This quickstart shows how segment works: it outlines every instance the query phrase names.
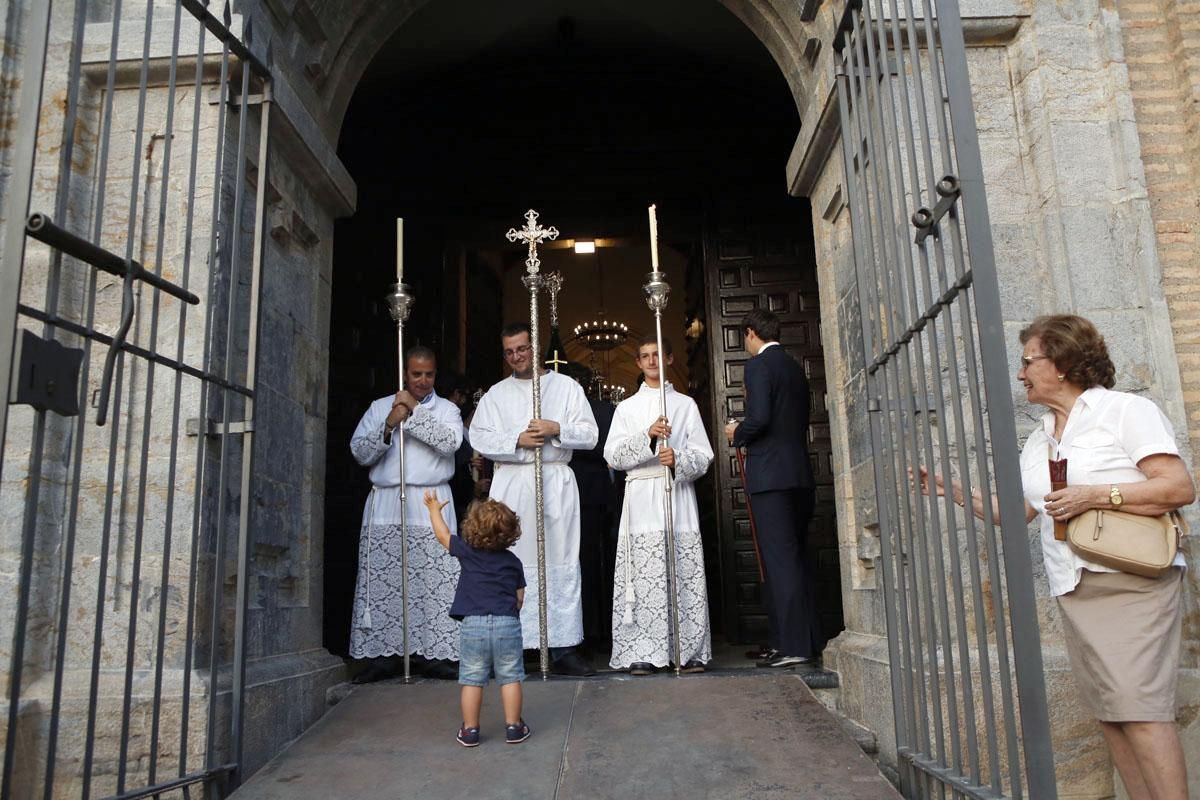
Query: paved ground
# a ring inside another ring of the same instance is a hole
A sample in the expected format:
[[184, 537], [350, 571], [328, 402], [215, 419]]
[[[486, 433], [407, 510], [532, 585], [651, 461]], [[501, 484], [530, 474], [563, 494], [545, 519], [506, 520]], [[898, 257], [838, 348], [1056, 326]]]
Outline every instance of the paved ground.
[[454, 741], [458, 720], [458, 686], [450, 681], [384, 682], [358, 687], [294, 744], [232, 795], [237, 800], [306, 800], [414, 798], [548, 798], [621, 798], [799, 798], [815, 800], [898, 800], [897, 793], [796, 674], [741, 671], [690, 676], [613, 677], [579, 680], [529, 678], [525, 685], [525, 717], [534, 733], [523, 745], [505, 745], [498, 691], [489, 686], [482, 715], [482, 745], [465, 750]]

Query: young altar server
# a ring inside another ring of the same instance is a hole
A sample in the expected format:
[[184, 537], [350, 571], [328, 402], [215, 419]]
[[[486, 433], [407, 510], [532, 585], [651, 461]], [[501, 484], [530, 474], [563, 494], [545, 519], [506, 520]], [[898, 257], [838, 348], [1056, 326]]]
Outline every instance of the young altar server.
[[434, 490], [426, 490], [424, 500], [437, 541], [462, 565], [449, 615], [461, 623], [459, 676], [462, 723], [456, 738], [465, 747], [478, 746], [480, 739], [480, 715], [484, 690], [491, 672], [499, 685], [506, 724], [506, 743], [521, 743], [530, 736], [530, 729], [522, 717], [522, 681], [524, 676], [521, 622], [518, 615], [524, 601], [525, 587], [524, 569], [519, 559], [509, 549], [521, 536], [521, 528], [513, 511], [498, 501], [487, 500], [473, 503], [463, 523], [461, 536], [453, 536], [442, 514], [449, 500], [440, 498]]
[[613, 649], [610, 664], [614, 669], [628, 669], [634, 675], [645, 675], [673, 661], [667, 568], [664, 465], [673, 471], [673, 507], [682, 672], [701, 672], [712, 656], [702, 543], [694, 482], [706, 472], [714, 456], [695, 401], [666, 384], [667, 416], [661, 416], [660, 381], [664, 380], [663, 365], [674, 363], [670, 341], [663, 339], [665, 358], [661, 360], [655, 336], [641, 339], [636, 360], [645, 380], [635, 395], [618, 404], [604, 451], [610, 467], [627, 472], [616, 560], [612, 625]]

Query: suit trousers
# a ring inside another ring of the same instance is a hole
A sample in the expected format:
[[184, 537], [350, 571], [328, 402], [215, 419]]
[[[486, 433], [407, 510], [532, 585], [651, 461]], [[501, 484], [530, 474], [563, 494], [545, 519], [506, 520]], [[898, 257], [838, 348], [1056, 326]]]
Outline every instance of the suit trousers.
[[825, 645], [817, 612], [813, 577], [806, 551], [807, 530], [814, 510], [815, 491], [812, 487], [752, 493], [750, 498], [765, 575], [765, 606], [768, 616], [768, 645], [784, 654], [794, 656], [818, 656]]

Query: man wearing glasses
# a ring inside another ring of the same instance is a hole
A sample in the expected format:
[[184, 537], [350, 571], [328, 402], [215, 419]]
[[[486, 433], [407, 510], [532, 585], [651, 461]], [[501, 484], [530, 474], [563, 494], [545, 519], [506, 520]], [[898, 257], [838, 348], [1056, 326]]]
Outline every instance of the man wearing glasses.
[[[468, 433], [473, 449], [496, 464], [489, 496], [511, 507], [521, 521], [522, 535], [512, 549], [522, 561], [526, 575], [526, 598], [520, 614], [525, 649], [540, 646], [534, 463], [534, 451], [540, 447], [543, 454], [543, 483], [548, 640], [555, 673], [573, 675], [591, 674], [592, 670], [573, 648], [583, 640], [579, 551], [580, 535], [580, 506], [576, 480], [568, 466], [574, 449], [591, 449], [598, 442], [598, 427], [582, 388], [572, 378], [542, 369], [532, 348], [530, 328], [527, 323], [512, 323], [501, 330], [502, 352], [512, 374], [492, 387], [480, 400]], [[542, 419], [531, 419], [534, 368], [540, 376]]]

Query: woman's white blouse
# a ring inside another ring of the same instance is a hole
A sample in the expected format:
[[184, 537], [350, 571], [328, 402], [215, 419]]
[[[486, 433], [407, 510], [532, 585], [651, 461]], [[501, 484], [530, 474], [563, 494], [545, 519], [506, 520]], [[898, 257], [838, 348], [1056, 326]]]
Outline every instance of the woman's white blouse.
[[[1037, 512], [1044, 560], [1051, 596], [1058, 596], [1072, 591], [1078, 583], [1083, 569], [1099, 572], [1116, 571], [1078, 557], [1067, 543], [1054, 539], [1054, 520], [1046, 513], [1044, 497], [1050, 492], [1048, 453], [1053, 447], [1057, 458], [1068, 458], [1068, 485], [1105, 485], [1141, 482], [1148, 478], [1136, 467], [1141, 459], [1154, 454], [1179, 454], [1171, 424], [1154, 402], [1141, 396], [1094, 387], [1082, 393], [1070, 413], [1060, 442], [1054, 442], [1054, 413], [1049, 411], [1042, 419], [1042, 424], [1030, 434], [1020, 455], [1024, 497]], [[1184, 567], [1185, 561], [1181, 551], [1173, 563]]]

